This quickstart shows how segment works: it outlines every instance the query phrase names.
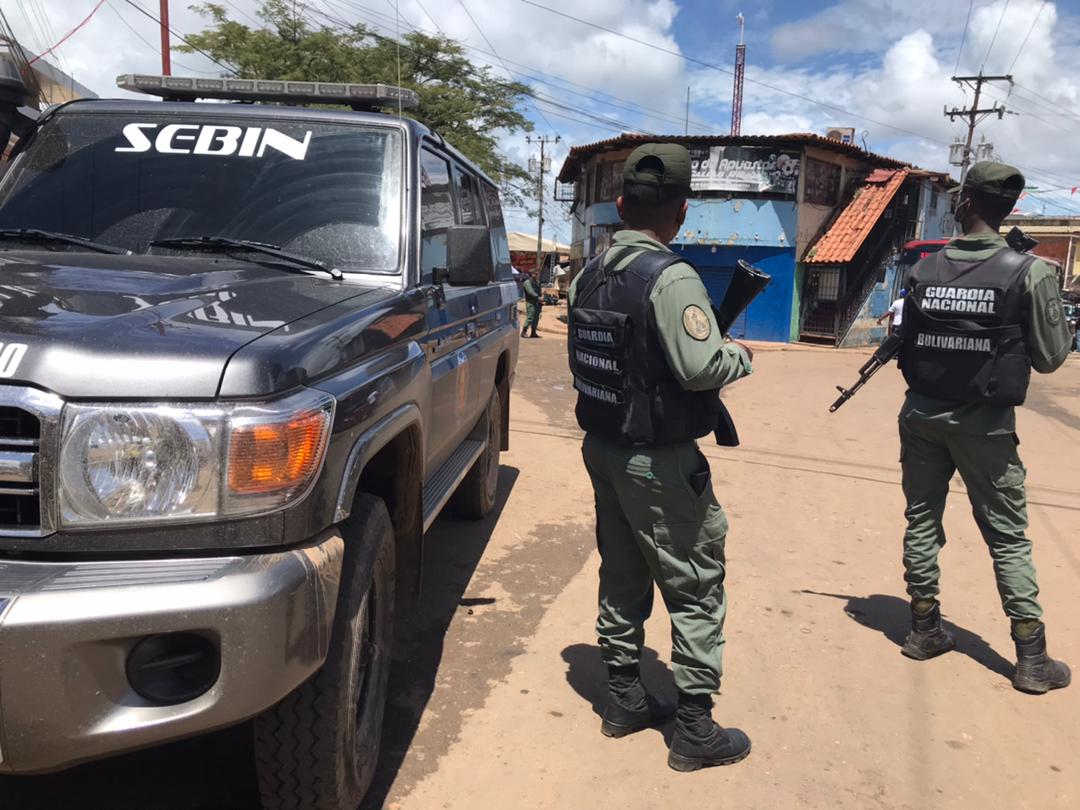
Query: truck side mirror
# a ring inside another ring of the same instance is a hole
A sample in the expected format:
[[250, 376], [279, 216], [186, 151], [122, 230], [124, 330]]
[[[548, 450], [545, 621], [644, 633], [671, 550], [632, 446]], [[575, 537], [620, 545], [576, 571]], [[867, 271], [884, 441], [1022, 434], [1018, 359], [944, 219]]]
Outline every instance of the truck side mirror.
[[446, 280], [453, 286], [472, 286], [488, 284], [495, 275], [489, 231], [485, 226], [463, 225], [449, 227], [448, 234]]

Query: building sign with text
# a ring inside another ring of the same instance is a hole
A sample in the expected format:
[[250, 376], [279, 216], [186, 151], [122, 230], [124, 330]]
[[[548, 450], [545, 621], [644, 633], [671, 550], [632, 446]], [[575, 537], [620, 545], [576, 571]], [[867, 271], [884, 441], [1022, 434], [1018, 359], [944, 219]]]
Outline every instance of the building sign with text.
[[795, 195], [797, 189], [800, 167], [800, 154], [763, 147], [731, 146], [710, 146], [690, 149], [692, 170], [692, 190], [697, 191], [728, 191], [760, 193], [764, 192]]

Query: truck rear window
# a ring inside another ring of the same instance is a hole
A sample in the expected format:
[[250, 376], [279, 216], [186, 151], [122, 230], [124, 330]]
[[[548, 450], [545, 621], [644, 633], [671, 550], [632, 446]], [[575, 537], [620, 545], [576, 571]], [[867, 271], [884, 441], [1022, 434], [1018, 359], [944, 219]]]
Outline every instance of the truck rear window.
[[182, 117], [147, 114], [60, 113], [47, 121], [0, 181], [0, 228], [35, 228], [72, 234], [139, 253], [147, 252], [150, 241], [174, 237], [217, 236], [267, 242], [349, 272], [398, 273], [402, 204], [402, 149], [400, 133], [393, 129], [288, 119], [219, 116], [192, 104], [192, 114]]

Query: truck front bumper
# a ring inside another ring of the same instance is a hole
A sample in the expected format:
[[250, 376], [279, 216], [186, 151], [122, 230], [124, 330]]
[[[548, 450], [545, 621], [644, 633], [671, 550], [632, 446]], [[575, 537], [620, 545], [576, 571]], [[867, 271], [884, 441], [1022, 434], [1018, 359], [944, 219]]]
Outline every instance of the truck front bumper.
[[[280, 553], [245, 556], [99, 562], [31, 562], [0, 560], [0, 772], [30, 773], [61, 769], [87, 760], [200, 733], [239, 722], [273, 705], [314, 673], [326, 658], [340, 578], [344, 541], [337, 532], [328, 532], [304, 547]], [[208, 691], [183, 703], [165, 705], [142, 698], [130, 683], [126, 667], [131, 651], [147, 637], [191, 632], [211, 641], [220, 652], [220, 672]]]

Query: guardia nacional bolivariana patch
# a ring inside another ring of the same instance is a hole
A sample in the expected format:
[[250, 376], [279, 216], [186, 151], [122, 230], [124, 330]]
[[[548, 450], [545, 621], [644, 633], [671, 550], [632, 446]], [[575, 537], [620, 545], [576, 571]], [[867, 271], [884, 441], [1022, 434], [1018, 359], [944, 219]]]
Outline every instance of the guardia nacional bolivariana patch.
[[682, 318], [684, 328], [687, 334], [694, 339], [699, 341], [703, 341], [708, 339], [711, 333], [711, 325], [708, 317], [702, 308], [696, 305], [689, 305], [684, 309]]
[[1060, 300], [1053, 298], [1046, 303], [1046, 317], [1048, 322], [1053, 326], [1057, 326], [1061, 322], [1062, 314]]

